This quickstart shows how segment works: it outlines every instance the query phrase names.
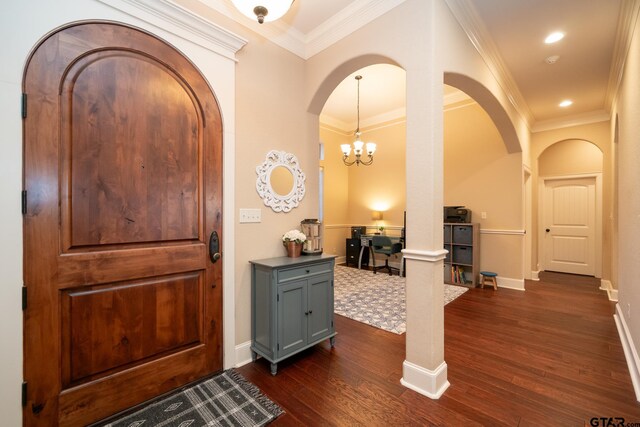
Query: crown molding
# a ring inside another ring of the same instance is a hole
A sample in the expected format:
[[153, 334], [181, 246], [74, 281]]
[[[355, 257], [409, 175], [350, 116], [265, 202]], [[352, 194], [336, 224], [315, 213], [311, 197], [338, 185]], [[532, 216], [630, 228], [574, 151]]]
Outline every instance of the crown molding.
[[232, 60], [236, 61], [235, 54], [247, 43], [245, 39], [169, 0], [97, 0], [106, 5], [160, 28]]
[[[406, 116], [406, 107], [402, 107], [397, 109], [385, 112], [375, 116], [370, 117], [366, 119], [362, 119], [360, 123], [360, 128], [363, 132], [382, 127], [381, 124], [389, 124], [389, 122], [396, 122], [405, 120]], [[345, 122], [330, 115], [324, 114], [319, 117], [320, 122], [345, 133], [353, 134], [353, 133], [357, 127], [357, 121]]]
[[[379, 125], [406, 119], [406, 107], [402, 107], [389, 111], [361, 120], [361, 128], [379, 128]], [[457, 90], [457, 91], [444, 96], [444, 111], [448, 111], [453, 109], [462, 108], [471, 105], [476, 104], [476, 101], [471, 98], [464, 92]], [[325, 114], [320, 114], [320, 122], [325, 124], [342, 132], [352, 134], [354, 130], [357, 126], [357, 122], [346, 122], [332, 116]]]
[[634, 30], [640, 13], [640, 2], [633, 0], [623, 0], [620, 11], [615, 43], [606, 96], [605, 97], [605, 110], [610, 111], [617, 95], [623, 75], [625, 62], [628, 55]]
[[308, 34], [304, 40], [306, 46], [306, 50], [304, 59], [308, 59], [320, 52], [384, 14], [405, 2], [407, 0], [356, 0], [343, 9], [337, 14], [333, 16], [321, 24]]
[[509, 101], [514, 108], [523, 119], [530, 129], [534, 120], [533, 115], [530, 109], [502, 58], [495, 44], [473, 4], [473, 0], [445, 0], [447, 5], [475, 48], [483, 59], [492, 74], [505, 93]]
[[604, 110], [599, 110], [591, 112], [569, 116], [557, 119], [552, 119], [543, 121], [539, 121], [535, 123], [531, 130], [532, 133], [577, 126], [595, 123], [605, 121], [609, 121], [611, 117], [610, 113]]
[[456, 91], [448, 94], [444, 96], [444, 105], [447, 106], [460, 102], [465, 101], [473, 99], [470, 97], [464, 92], [460, 90], [456, 90]]
[[251, 20], [236, 9], [231, 0], [200, 0], [202, 3], [271, 41], [281, 47], [306, 60], [362, 27], [406, 1], [407, 0], [356, 0], [317, 27], [313, 31], [306, 35], [277, 20], [266, 24], [258, 24], [255, 20]]
[[355, 125], [351, 126], [350, 124], [331, 116], [322, 113], [319, 117], [320, 125], [321, 127], [325, 126], [329, 129], [346, 135], [350, 135], [354, 133]]

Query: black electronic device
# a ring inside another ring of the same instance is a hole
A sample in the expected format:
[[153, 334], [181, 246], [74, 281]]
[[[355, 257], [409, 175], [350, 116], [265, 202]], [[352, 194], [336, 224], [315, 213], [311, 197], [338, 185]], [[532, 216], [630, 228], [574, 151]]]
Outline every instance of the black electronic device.
[[352, 226], [351, 229], [351, 238], [359, 238], [364, 235], [366, 235], [366, 226]]
[[444, 223], [471, 223], [471, 211], [463, 206], [444, 206], [444, 215], [443, 219]]

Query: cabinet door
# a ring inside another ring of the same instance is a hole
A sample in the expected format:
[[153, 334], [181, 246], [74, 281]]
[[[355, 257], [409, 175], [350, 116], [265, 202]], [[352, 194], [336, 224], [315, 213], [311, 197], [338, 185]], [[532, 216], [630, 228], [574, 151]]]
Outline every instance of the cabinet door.
[[307, 304], [307, 282], [304, 280], [290, 283], [278, 286], [278, 337], [277, 341], [278, 345], [277, 356], [278, 359], [303, 347], [307, 344], [307, 315], [305, 315]]
[[330, 275], [322, 275], [309, 280], [308, 289], [308, 322], [309, 342], [311, 343], [322, 339], [334, 331], [332, 323], [333, 317], [333, 296], [332, 279]]

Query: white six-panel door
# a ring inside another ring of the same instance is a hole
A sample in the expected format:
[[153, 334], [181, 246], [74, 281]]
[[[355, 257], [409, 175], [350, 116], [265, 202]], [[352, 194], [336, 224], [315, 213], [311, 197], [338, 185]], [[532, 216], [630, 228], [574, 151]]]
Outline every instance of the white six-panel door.
[[596, 177], [586, 177], [584, 178], [556, 179], [545, 179], [542, 197], [542, 220], [540, 225], [542, 238], [541, 245], [543, 253], [540, 258], [542, 262], [542, 269], [552, 271], [586, 275], [596, 275], [596, 257], [598, 237], [596, 224], [597, 208], [597, 186]]

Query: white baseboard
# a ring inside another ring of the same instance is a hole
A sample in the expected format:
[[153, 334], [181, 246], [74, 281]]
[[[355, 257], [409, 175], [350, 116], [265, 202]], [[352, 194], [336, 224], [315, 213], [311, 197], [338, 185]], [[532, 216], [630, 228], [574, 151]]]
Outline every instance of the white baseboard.
[[637, 351], [625, 320], [622, 310], [619, 304], [616, 304], [616, 313], [614, 317], [629, 370], [637, 401], [640, 402], [640, 358]]
[[613, 289], [611, 281], [603, 279], [601, 279], [601, 283], [600, 290], [602, 290], [606, 291], [608, 295], [608, 299], [611, 301], [617, 302], [618, 300], [618, 291], [617, 289]]
[[447, 379], [447, 366], [445, 362], [433, 371], [404, 360], [403, 365], [403, 376], [400, 381], [402, 385], [415, 391], [432, 399], [439, 399], [450, 384]]
[[251, 341], [248, 341], [241, 344], [235, 346], [235, 361], [236, 359], [235, 367], [240, 367], [247, 364], [252, 362], [251, 348]]
[[516, 279], [497, 276], [497, 283], [498, 287], [512, 289], [516, 290], [525, 291], [525, 283], [524, 279]]
[[539, 278], [539, 271], [532, 271], [531, 274], [531, 280], [537, 281], [541, 280]]

